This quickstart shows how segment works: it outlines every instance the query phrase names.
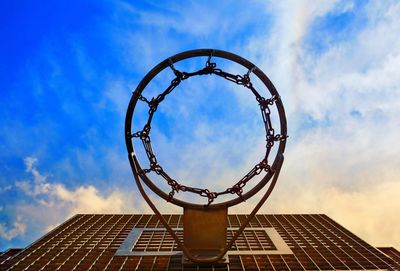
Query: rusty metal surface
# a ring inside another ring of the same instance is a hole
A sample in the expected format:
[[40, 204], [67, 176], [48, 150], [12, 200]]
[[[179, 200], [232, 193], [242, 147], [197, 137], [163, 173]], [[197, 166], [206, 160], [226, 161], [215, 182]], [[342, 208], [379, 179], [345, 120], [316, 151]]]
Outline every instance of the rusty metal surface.
[[227, 242], [227, 208], [223, 209], [216, 209], [202, 210], [186, 208], [184, 210], [183, 220], [184, 244], [195, 257], [200, 257], [207, 256], [205, 257], [216, 256], [222, 252]]
[[[152, 256], [150, 250], [148, 256], [115, 256], [116, 252], [133, 228], [163, 228], [160, 222], [155, 215], [77, 215], [14, 256], [0, 263], [0, 270], [174, 270], [313, 270], [400, 270], [400, 265], [387, 255], [364, 241], [325, 215], [264, 215], [260, 214], [250, 221], [249, 227], [274, 228], [290, 248], [294, 254], [267, 254], [263, 255], [251, 254], [229, 256], [229, 265], [225, 267], [213, 266], [207, 268], [199, 267], [182, 267], [182, 255], [170, 256]], [[261, 249], [256, 238], [264, 238], [260, 236], [246, 239], [254, 234], [250, 233], [241, 237], [238, 244], [244, 248]], [[228, 215], [228, 227], [237, 228], [247, 219], [247, 215]], [[183, 218], [179, 215], [164, 215], [165, 219], [175, 228], [183, 228]], [[157, 240], [161, 245], [163, 235], [153, 236], [146, 242], [153, 242]], [[276, 249], [267, 244], [268, 250]]]

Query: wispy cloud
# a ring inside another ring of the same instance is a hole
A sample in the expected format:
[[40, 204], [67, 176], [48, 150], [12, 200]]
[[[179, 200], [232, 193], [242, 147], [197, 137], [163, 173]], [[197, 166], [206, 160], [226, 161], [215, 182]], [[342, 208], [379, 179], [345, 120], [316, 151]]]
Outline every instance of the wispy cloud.
[[[33, 157], [26, 157], [24, 161], [25, 162], [26, 170], [32, 177], [15, 183], [16, 188], [22, 191], [26, 196], [24, 201], [17, 201], [13, 208], [18, 214], [16, 221], [13, 224], [13, 228], [7, 230], [5, 225], [1, 224], [0, 231], [2, 238], [9, 240], [25, 233], [26, 225], [30, 225], [34, 224], [33, 230], [38, 230], [43, 231], [53, 227], [74, 215], [80, 213], [116, 213], [131, 212], [135, 210], [133, 197], [133, 193], [113, 189], [109, 194], [101, 193], [94, 185], [85, 185], [72, 188], [66, 187], [64, 183], [54, 181], [50, 181], [52, 175], [43, 175], [37, 168], [38, 159]], [[33, 203], [25, 203], [29, 201]]]
[[9, 241], [16, 237], [25, 233], [27, 226], [26, 224], [21, 222], [21, 218], [19, 216], [17, 220], [18, 221], [15, 221], [11, 227], [12, 228], [7, 228], [7, 227], [4, 223], [0, 223], [0, 237], [4, 239]]
[[[327, 213], [371, 243], [379, 245], [390, 244], [400, 247], [398, 229], [387, 225], [398, 225], [400, 221], [397, 211], [399, 207], [395, 196], [400, 192], [399, 148], [396, 139], [400, 137], [400, 123], [398, 119], [400, 104], [399, 71], [400, 61], [399, 40], [389, 33], [399, 33], [400, 5], [394, 1], [383, 5], [373, 2], [362, 7], [357, 14], [365, 13], [366, 19], [365, 25], [346, 39], [331, 43], [328, 48], [318, 54], [306, 50], [307, 39], [312, 39], [314, 25], [320, 17], [328, 14], [350, 12], [353, 6], [347, 6], [339, 9], [327, 2], [323, 6], [311, 8], [304, 12], [305, 3], [283, 7], [276, 23], [282, 27], [273, 30], [272, 35], [250, 42], [248, 46], [251, 50], [264, 48], [262, 56], [264, 67], [281, 93], [287, 110], [290, 137], [288, 143], [282, 175], [266, 210], [278, 212], [320, 212]], [[289, 16], [294, 24], [287, 24]], [[281, 31], [286, 27], [291, 27], [290, 31]]]

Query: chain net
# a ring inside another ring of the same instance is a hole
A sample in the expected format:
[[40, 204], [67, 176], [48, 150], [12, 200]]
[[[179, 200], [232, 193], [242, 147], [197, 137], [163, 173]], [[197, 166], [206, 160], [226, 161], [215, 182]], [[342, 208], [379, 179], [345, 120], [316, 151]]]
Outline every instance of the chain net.
[[[268, 173], [272, 171], [271, 166], [268, 162], [268, 157], [275, 142], [287, 140], [287, 135], [276, 134], [271, 121], [271, 112], [270, 107], [281, 97], [274, 95], [267, 99], [260, 95], [253, 85], [250, 78], [250, 74], [254, 71], [256, 66], [249, 70], [243, 75], [237, 75], [226, 72], [218, 68], [216, 63], [211, 61], [212, 55], [210, 55], [207, 60], [204, 68], [194, 72], [182, 72], [175, 68], [171, 59], [169, 59], [169, 65], [175, 76], [168, 87], [160, 94], [149, 99], [136, 92], [133, 93], [137, 99], [147, 104], [149, 108], [148, 113], [148, 118], [142, 130], [132, 133], [129, 137], [140, 139], [144, 147], [149, 163], [149, 167], [138, 173], [142, 176], [151, 172], [155, 173], [163, 178], [171, 188], [169, 195], [169, 202], [178, 191], [189, 192], [199, 195], [208, 199], [208, 206], [218, 197], [225, 194], [235, 194], [242, 198], [243, 189], [250, 180], [264, 171]], [[257, 164], [243, 177], [235, 184], [231, 187], [219, 192], [211, 191], [209, 189], [192, 187], [184, 185], [169, 176], [158, 162], [151, 145], [150, 133], [151, 129], [151, 123], [154, 115], [159, 105], [165, 98], [169, 94], [183, 81], [191, 77], [201, 75], [212, 75], [216, 75], [249, 89], [255, 96], [260, 108], [266, 133], [266, 150], [264, 158]]]

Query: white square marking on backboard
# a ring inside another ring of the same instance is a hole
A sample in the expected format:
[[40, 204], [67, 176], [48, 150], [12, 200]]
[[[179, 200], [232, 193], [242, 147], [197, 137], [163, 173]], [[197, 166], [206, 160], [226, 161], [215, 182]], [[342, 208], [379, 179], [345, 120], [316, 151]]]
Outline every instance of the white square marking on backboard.
[[[133, 251], [134, 246], [139, 239], [142, 232], [145, 231], [165, 231], [165, 228], [133, 228], [124, 241], [120, 246], [114, 256], [162, 256], [183, 255], [182, 251]], [[244, 230], [264, 230], [269, 237], [276, 248], [276, 250], [241, 250], [233, 251], [230, 250], [226, 253], [229, 255], [255, 255], [278, 254], [293, 254], [293, 252], [280, 235], [275, 228], [269, 227], [249, 227]], [[239, 229], [230, 227], [226, 230], [237, 230]], [[175, 228], [174, 231], [183, 230], [182, 228]]]

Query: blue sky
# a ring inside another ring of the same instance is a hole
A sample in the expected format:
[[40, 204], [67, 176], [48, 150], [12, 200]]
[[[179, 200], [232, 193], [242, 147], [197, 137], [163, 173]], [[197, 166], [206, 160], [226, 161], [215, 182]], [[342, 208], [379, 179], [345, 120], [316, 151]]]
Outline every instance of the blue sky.
[[[14, 1], [1, 4], [0, 31], [2, 38], [0, 45], [0, 251], [10, 247], [23, 247], [75, 213], [149, 212], [134, 186], [127, 158], [123, 133], [125, 114], [131, 93], [144, 75], [156, 64], [168, 57], [182, 51], [200, 48], [215, 48], [233, 52], [250, 60], [268, 75], [282, 96], [288, 119], [289, 138], [285, 162], [279, 183], [262, 212], [301, 213], [325, 213], [374, 245], [400, 246], [399, 218], [400, 164], [398, 139], [400, 135], [400, 24], [400, 4], [395, 1], [236, 1], [202, 2], [118, 1]], [[257, 161], [263, 142], [262, 128], [254, 98], [235, 86], [208, 77], [195, 79], [172, 94], [160, 108], [155, 121], [154, 138], [157, 154], [171, 173], [190, 184], [220, 187], [235, 180]], [[154, 85], [154, 89], [163, 88], [170, 80], [166, 74]], [[180, 212], [162, 201], [157, 201], [164, 212]], [[256, 197], [234, 211], [248, 212]]]

